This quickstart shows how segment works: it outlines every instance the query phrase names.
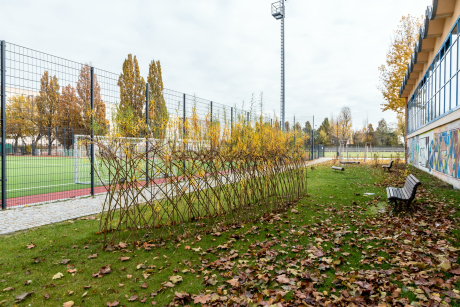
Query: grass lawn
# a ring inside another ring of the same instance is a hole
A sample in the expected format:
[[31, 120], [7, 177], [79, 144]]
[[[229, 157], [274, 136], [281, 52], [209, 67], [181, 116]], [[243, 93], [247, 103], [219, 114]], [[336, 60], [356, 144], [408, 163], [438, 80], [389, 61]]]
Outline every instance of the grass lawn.
[[[195, 305], [193, 301], [216, 305], [271, 305], [280, 303], [286, 306], [310, 305], [367, 306], [403, 306], [410, 303], [415, 306], [443, 305], [460, 306], [460, 273], [458, 256], [460, 238], [459, 215], [460, 193], [429, 175], [405, 166], [389, 175], [369, 166], [355, 166], [343, 172], [333, 172], [327, 164], [308, 171], [309, 196], [286, 211], [268, 215], [253, 223], [215, 229], [213, 233], [168, 243], [160, 247], [121, 245], [109, 252], [101, 250], [101, 235], [97, 235], [99, 219], [78, 219], [1, 237], [0, 252], [0, 306], [61, 306], [71, 300], [78, 306], [107, 306], [107, 302], [119, 301], [118, 306], [140, 306], [163, 305], [171, 303]], [[389, 216], [384, 186], [402, 184], [403, 177], [411, 172], [424, 183], [419, 190], [415, 213]], [[109, 266], [111, 272], [107, 274], [100, 268]], [[374, 196], [363, 196], [372, 192]]]

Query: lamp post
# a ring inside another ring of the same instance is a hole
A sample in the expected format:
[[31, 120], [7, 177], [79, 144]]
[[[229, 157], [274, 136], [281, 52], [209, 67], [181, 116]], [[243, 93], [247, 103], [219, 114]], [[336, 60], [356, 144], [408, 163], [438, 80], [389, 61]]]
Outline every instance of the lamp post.
[[280, 114], [280, 118], [282, 123], [281, 126], [283, 131], [285, 131], [285, 65], [284, 42], [284, 30], [285, 8], [285, 0], [281, 0], [272, 4], [271, 9], [272, 16], [279, 21], [281, 18], [281, 93]]

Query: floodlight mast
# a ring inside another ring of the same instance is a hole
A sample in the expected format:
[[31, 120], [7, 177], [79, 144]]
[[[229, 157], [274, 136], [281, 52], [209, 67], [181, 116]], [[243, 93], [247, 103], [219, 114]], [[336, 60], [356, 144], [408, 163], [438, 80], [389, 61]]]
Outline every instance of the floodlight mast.
[[280, 113], [281, 127], [284, 132], [285, 130], [285, 73], [285, 60], [284, 45], [285, 41], [284, 36], [284, 30], [285, 8], [285, 0], [281, 0], [272, 4], [272, 16], [277, 20], [281, 19], [281, 94]]

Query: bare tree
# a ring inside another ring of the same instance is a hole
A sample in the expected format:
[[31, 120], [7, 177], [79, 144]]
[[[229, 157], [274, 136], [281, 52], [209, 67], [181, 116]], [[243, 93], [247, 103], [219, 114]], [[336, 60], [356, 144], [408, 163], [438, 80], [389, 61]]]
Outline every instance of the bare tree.
[[351, 136], [352, 132], [352, 120], [351, 109], [346, 106], [341, 109], [338, 122], [339, 128], [339, 137], [343, 140], [349, 140]]

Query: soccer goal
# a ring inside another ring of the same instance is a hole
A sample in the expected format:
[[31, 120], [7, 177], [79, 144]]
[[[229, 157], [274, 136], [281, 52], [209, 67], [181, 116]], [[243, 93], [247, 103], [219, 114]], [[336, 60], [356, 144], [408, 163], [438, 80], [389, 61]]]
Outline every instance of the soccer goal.
[[[93, 138], [97, 141], [94, 146], [95, 185], [111, 184], [109, 168], [101, 159], [101, 155], [104, 149], [99, 146], [111, 147], [116, 146], [116, 158], [125, 159], [127, 151], [128, 150], [132, 153], [146, 153], [146, 140], [150, 143], [156, 141], [155, 139], [135, 138], [121, 138], [118, 140], [111, 139], [110, 137], [98, 136]], [[91, 184], [91, 138], [87, 135], [75, 135], [74, 139], [75, 183], [80, 184]], [[144, 161], [139, 161], [139, 167], [146, 167], [146, 162]], [[140, 180], [144, 180], [147, 178], [137, 178]]]

